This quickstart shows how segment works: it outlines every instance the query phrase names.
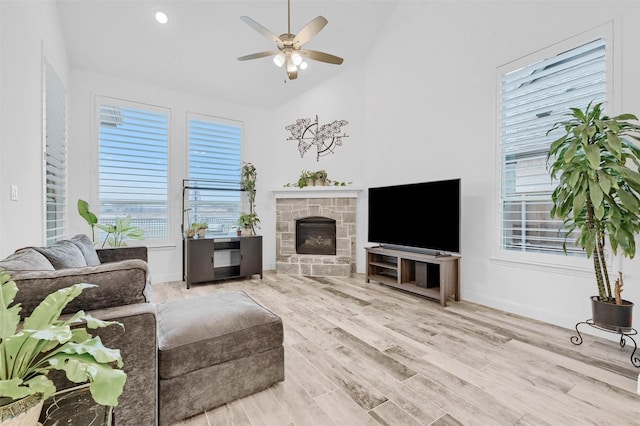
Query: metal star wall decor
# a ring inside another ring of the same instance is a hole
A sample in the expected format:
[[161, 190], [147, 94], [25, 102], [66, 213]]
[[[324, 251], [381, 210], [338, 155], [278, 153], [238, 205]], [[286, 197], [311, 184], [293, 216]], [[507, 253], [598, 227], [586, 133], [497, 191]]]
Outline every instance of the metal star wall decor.
[[342, 127], [349, 123], [344, 120], [338, 120], [334, 121], [330, 124], [326, 124], [319, 126], [317, 114], [314, 123], [308, 118], [297, 119], [295, 123], [284, 127], [293, 135], [286, 140], [298, 140], [298, 147], [301, 157], [311, 148], [315, 147], [317, 151], [316, 158], [318, 162], [320, 157], [326, 155], [333, 153], [336, 147], [342, 145], [342, 138], [350, 137], [345, 133], [339, 134]]

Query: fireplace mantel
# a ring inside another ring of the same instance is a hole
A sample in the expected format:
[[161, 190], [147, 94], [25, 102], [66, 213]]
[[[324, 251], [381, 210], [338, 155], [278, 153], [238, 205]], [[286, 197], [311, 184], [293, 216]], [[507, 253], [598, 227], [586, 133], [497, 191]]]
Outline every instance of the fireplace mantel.
[[364, 189], [359, 187], [345, 186], [310, 186], [305, 188], [291, 187], [284, 187], [272, 191], [276, 199], [281, 198], [357, 198], [359, 193]]

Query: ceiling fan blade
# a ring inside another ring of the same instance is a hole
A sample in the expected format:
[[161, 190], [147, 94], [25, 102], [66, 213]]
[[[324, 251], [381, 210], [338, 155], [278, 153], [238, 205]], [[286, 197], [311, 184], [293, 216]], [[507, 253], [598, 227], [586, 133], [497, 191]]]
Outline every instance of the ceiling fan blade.
[[241, 16], [240, 19], [256, 31], [263, 35], [268, 39], [274, 42], [280, 47], [282, 47], [282, 40], [266, 28], [257, 22], [250, 18], [246, 16]]
[[339, 65], [343, 63], [343, 58], [326, 53], [318, 51], [312, 50], [300, 50], [299, 53], [303, 56], [308, 58], [314, 60], [327, 63], [335, 64]]
[[318, 16], [311, 21], [302, 28], [294, 38], [293, 41], [294, 45], [301, 46], [307, 42], [316, 35], [327, 25], [328, 21], [322, 16]]
[[277, 55], [280, 52], [276, 50], [277, 51], [268, 51], [260, 52], [243, 56], [236, 58], [241, 61], [242, 61], [261, 58], [264, 57]]

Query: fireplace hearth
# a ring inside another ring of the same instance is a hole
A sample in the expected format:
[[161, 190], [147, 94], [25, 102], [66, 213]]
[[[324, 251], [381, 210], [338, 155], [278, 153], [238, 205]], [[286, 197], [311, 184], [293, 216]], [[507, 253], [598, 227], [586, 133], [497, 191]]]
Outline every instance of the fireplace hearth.
[[330, 218], [314, 216], [296, 220], [296, 254], [336, 255], [336, 221]]

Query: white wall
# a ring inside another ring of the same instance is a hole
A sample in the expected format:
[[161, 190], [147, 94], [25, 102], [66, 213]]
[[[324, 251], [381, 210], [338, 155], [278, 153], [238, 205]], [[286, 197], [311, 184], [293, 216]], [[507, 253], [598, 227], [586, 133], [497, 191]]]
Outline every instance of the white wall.
[[[180, 228], [182, 215], [182, 179], [189, 177], [186, 165], [187, 141], [186, 116], [188, 112], [243, 121], [244, 127], [243, 159], [253, 161], [260, 174], [263, 145], [262, 129], [269, 120], [270, 112], [216, 101], [211, 99], [110, 77], [100, 74], [74, 70], [71, 75], [71, 88], [70, 93], [71, 115], [69, 149], [69, 168], [70, 236], [79, 233], [90, 233], [89, 226], [77, 213], [75, 204], [79, 198], [86, 200], [97, 211], [98, 201], [97, 187], [98, 183], [98, 138], [95, 120], [95, 96], [106, 96], [170, 109], [170, 209], [169, 219], [170, 227], [169, 244], [162, 246], [149, 245], [149, 264], [154, 282], [180, 280], [182, 276], [182, 241]], [[274, 257], [273, 250], [269, 252], [268, 248], [274, 245], [275, 234], [270, 240], [265, 236], [265, 255], [267, 259]], [[259, 192], [256, 197], [258, 215], [262, 217], [262, 200], [265, 195]]]
[[[0, 228], [0, 257], [4, 257], [20, 247], [43, 244], [45, 239], [43, 180], [43, 117], [42, 74], [43, 54], [53, 63], [61, 80], [68, 83], [68, 67], [66, 51], [58, 18], [55, 1], [33, 1], [27, 2], [1, 1], [0, 6], [0, 50], [2, 57], [0, 64], [0, 85], [2, 92], [0, 99], [1, 120], [0, 131]], [[9, 188], [11, 184], [18, 185], [19, 197], [18, 201], [10, 201]]]

